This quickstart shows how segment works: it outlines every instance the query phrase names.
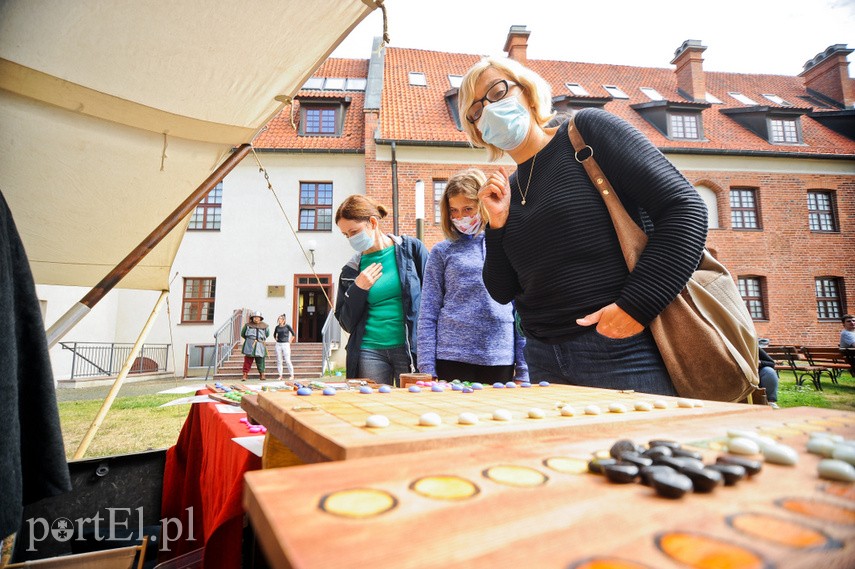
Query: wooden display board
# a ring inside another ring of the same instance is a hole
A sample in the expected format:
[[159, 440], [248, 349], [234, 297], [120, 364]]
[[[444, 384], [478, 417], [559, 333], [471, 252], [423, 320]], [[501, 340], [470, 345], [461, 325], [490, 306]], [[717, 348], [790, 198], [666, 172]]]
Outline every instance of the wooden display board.
[[652, 489], [637, 483], [619, 485], [584, 470], [592, 453], [609, 449], [617, 437], [603, 435], [597, 424], [567, 432], [530, 431], [527, 437], [484, 439], [472, 446], [247, 473], [244, 505], [270, 564], [276, 568], [410, 568], [465, 567], [469, 569], [505, 567], [675, 569], [689, 567], [744, 569], [805, 568], [839, 569], [855, 567], [855, 488], [853, 484], [821, 480], [816, 473], [820, 457], [804, 451], [809, 432], [826, 431], [855, 439], [855, 413], [809, 408], [774, 410], [749, 407], [745, 413], [647, 415], [647, 420], [620, 422], [621, 436], [645, 445], [651, 439], [668, 438], [701, 452], [709, 463], [719, 454], [728, 429], [743, 429], [774, 438], [796, 449], [800, 461], [794, 466], [766, 464], [760, 473], [731, 487], [719, 487], [709, 494], [689, 494], [677, 500], [658, 497]]
[[[466, 445], [494, 439], [504, 442], [530, 438], [534, 432], [540, 435], [559, 434], [565, 437], [583, 437], [598, 432], [620, 432], [624, 425], [646, 420], [753, 412], [757, 406], [705, 401], [703, 407], [681, 408], [679, 398], [647, 395], [639, 393], [561, 385], [495, 389], [490, 387], [469, 394], [448, 390], [441, 393], [425, 390], [416, 394], [400, 388], [388, 393], [361, 394], [356, 392], [339, 392], [333, 396], [324, 396], [319, 392], [300, 397], [293, 392], [264, 392], [255, 397], [244, 397], [241, 406], [253, 419], [267, 427], [269, 433], [287, 446], [305, 463], [341, 460]], [[385, 415], [390, 421], [390, 427], [377, 429], [365, 427], [367, 417], [376, 414]], [[436, 427], [419, 426], [419, 418], [430, 411], [441, 416], [442, 424]], [[651, 403], [658, 400], [667, 408], [636, 412], [634, 405], [640, 401]], [[480, 421], [475, 425], [460, 425], [457, 419], [462, 412], [474, 413]], [[492, 417], [497, 408], [511, 411], [512, 421], [496, 421]], [[563, 417], [558, 406], [565, 403], [572, 405], [576, 415]], [[528, 414], [534, 407], [546, 412], [542, 419], [529, 418]], [[609, 412], [609, 404], [620, 403], [627, 409], [624, 413]], [[585, 408], [595, 404], [602, 412], [598, 415], [585, 414]]]

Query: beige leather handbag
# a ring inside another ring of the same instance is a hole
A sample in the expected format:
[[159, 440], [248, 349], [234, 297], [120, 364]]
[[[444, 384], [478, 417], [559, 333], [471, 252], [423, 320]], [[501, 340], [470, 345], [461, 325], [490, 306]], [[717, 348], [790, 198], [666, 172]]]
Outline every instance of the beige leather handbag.
[[[759, 386], [757, 336], [750, 314], [728, 270], [705, 249], [703, 258], [684, 289], [649, 325], [676, 390], [683, 397], [720, 401], [766, 403], [763, 391], [755, 393]], [[594, 158], [592, 149], [586, 145], [571, 117], [567, 132], [576, 152], [576, 159], [582, 164], [608, 208], [629, 270], [633, 269], [647, 242], [647, 236], [629, 215]]]

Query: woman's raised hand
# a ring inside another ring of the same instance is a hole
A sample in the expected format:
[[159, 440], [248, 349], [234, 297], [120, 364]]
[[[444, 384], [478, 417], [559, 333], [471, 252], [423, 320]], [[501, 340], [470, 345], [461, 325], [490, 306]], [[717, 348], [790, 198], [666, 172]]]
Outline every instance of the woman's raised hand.
[[480, 189], [478, 193], [479, 198], [489, 213], [490, 219], [489, 224], [491, 228], [496, 229], [503, 227], [507, 220], [509, 212], [511, 190], [508, 176], [504, 167], [500, 167], [499, 171], [493, 173], [488, 177], [487, 181]]
[[364, 290], [369, 290], [379, 279], [382, 275], [382, 265], [379, 263], [373, 263], [368, 266], [358, 275], [354, 281], [356, 285]]

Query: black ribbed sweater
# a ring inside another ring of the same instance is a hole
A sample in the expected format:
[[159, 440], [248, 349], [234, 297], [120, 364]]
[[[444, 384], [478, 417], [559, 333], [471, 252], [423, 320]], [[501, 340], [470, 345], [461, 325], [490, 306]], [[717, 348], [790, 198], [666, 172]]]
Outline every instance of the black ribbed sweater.
[[[632, 273], [628, 273], [607, 208], [581, 165], [575, 160], [567, 132], [567, 122], [560, 126], [553, 139], [536, 155], [534, 173], [531, 159], [519, 165], [509, 179], [512, 191], [509, 217], [504, 228], [486, 230], [487, 253], [483, 273], [485, 285], [493, 298], [502, 304], [514, 300], [526, 335], [548, 343], [559, 343], [582, 331], [574, 321], [613, 302], [645, 326], [668, 305], [685, 285], [700, 260], [707, 233], [707, 208], [696, 190], [644, 135], [621, 118], [599, 109], [585, 109], [577, 114], [574, 122], [629, 213], [642, 225], [640, 209], [645, 212], [649, 242]], [[524, 188], [532, 175], [525, 206], [521, 205], [520, 187]]]

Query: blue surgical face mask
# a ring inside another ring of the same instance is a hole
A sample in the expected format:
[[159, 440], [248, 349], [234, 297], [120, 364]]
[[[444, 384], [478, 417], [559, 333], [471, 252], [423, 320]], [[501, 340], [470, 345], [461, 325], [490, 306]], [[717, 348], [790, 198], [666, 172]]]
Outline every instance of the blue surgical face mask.
[[480, 132], [484, 141], [491, 145], [507, 151], [517, 148], [524, 141], [530, 126], [531, 119], [529, 110], [521, 104], [517, 96], [508, 96], [497, 102], [488, 104], [483, 108], [482, 115], [476, 125]]
[[360, 253], [361, 253], [371, 248], [374, 244], [374, 237], [367, 229], [363, 229], [362, 231], [348, 238], [348, 240], [353, 249]]

